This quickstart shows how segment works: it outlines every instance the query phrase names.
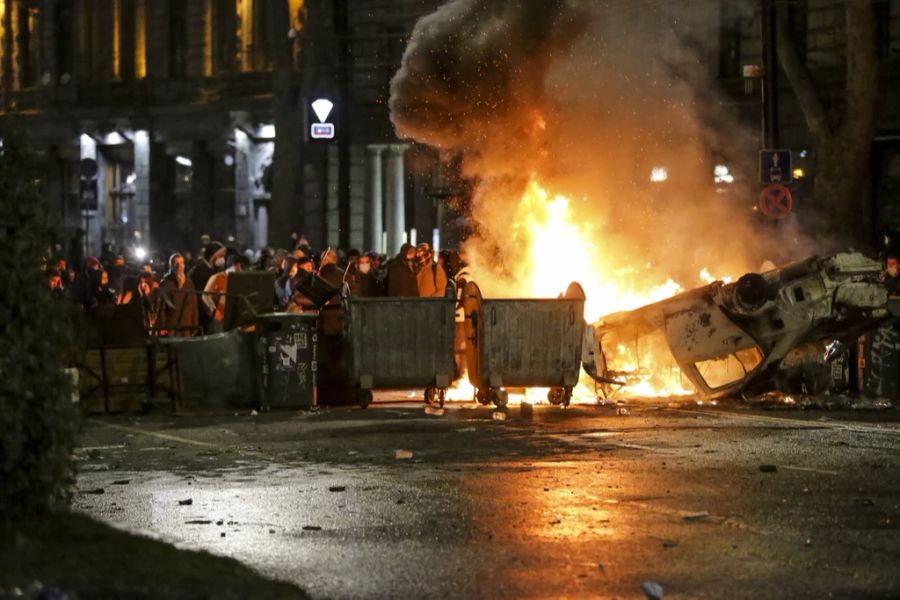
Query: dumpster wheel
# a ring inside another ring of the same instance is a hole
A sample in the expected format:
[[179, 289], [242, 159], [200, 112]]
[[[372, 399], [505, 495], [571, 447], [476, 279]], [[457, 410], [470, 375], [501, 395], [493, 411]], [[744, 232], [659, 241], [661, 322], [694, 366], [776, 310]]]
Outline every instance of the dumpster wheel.
[[482, 405], [489, 405], [492, 401], [489, 391], [481, 388], [478, 388], [475, 395], [475, 398], [478, 403]]
[[547, 396], [549, 402], [554, 405], [561, 405], [564, 407], [569, 407], [572, 396], [572, 387], [554, 387], [549, 390]]
[[372, 390], [362, 389], [357, 392], [358, 403], [360, 407], [364, 409], [368, 407], [372, 401], [373, 397]]
[[432, 404], [436, 398], [438, 394], [437, 388], [431, 387], [427, 387], [424, 392], [424, 402], [427, 404]]
[[506, 406], [508, 402], [508, 393], [506, 390], [494, 388], [489, 388], [487, 392], [489, 403], [492, 403], [499, 408], [502, 408]]
[[445, 388], [440, 388], [438, 392], [439, 405], [441, 409], [442, 407], [443, 409], [445, 402], [447, 389]]

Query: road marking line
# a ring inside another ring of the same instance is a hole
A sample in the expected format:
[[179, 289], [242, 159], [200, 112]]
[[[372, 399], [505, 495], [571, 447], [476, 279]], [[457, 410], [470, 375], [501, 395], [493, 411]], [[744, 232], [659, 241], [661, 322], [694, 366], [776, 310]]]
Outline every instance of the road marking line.
[[100, 421], [93, 422], [108, 428], [129, 433], [137, 433], [165, 440], [207, 448], [218, 448], [221, 446], [211, 443], [203, 442], [165, 433], [145, 430], [140, 428], [107, 423]]

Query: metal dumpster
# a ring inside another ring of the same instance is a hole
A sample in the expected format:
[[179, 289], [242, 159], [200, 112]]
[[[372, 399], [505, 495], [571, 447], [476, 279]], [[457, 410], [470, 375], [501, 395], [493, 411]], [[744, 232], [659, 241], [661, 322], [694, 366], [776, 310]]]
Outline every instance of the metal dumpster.
[[256, 358], [259, 367], [260, 403], [263, 409], [285, 407], [309, 409], [316, 405], [317, 363], [317, 316], [313, 314], [281, 313], [257, 315], [255, 320]]
[[177, 369], [180, 382], [181, 408], [202, 409], [251, 408], [257, 405], [256, 388], [253, 377], [252, 335], [239, 330], [232, 330], [225, 333], [189, 338], [160, 338], [160, 343], [173, 349], [177, 360]]
[[505, 405], [507, 400], [506, 387], [549, 387], [548, 400], [555, 404], [567, 405], [580, 375], [585, 295], [579, 283], [571, 283], [564, 295], [557, 299], [484, 299], [477, 284], [469, 282], [462, 293], [466, 327], [466, 359], [469, 381], [477, 388], [476, 399], [483, 404]]
[[451, 281], [443, 298], [398, 297], [386, 298], [371, 298], [353, 297], [345, 283], [342, 291], [344, 343], [350, 382], [357, 390], [359, 404], [365, 407], [372, 401], [372, 389], [409, 389], [424, 388], [426, 401], [438, 400], [443, 406], [446, 390], [453, 380], [455, 367], [454, 352], [456, 293]]

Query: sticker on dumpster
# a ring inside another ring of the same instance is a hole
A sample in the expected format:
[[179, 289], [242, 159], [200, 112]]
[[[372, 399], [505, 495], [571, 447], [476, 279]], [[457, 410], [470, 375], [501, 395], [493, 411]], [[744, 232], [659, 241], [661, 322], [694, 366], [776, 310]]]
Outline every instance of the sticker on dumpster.
[[300, 348], [298, 349], [307, 349], [308, 346], [307, 341], [307, 335], [304, 333], [294, 333], [294, 344]]
[[294, 345], [282, 344], [280, 347], [280, 352], [279, 357], [281, 361], [281, 366], [283, 370], [291, 370], [296, 363], [297, 355], [297, 347]]

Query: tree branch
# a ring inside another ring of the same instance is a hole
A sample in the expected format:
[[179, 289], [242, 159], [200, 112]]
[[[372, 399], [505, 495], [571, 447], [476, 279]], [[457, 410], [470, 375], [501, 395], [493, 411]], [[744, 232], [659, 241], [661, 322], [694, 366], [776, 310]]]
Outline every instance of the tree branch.
[[811, 75], [805, 63], [802, 59], [790, 35], [788, 15], [788, 6], [786, 2], [779, 2], [776, 7], [776, 41], [778, 58], [803, 112], [808, 128], [813, 136], [820, 139], [826, 137], [831, 133], [828, 124], [828, 116]]

